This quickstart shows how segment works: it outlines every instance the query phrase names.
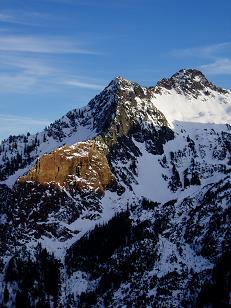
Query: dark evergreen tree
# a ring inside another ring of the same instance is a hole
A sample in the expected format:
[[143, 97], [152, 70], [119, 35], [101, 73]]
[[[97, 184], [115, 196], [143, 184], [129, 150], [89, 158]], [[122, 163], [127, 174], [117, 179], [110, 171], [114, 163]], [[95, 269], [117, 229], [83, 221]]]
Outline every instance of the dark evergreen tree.
[[184, 188], [186, 188], [190, 186], [190, 181], [188, 177], [188, 170], [187, 168], [184, 172]]
[[199, 173], [196, 171], [194, 171], [192, 172], [191, 185], [201, 185], [200, 176], [199, 178]]
[[28, 295], [26, 293], [18, 291], [16, 295], [15, 303], [15, 307], [18, 308], [29, 308], [31, 307], [30, 302], [28, 298]]
[[182, 187], [182, 183], [181, 182], [179, 173], [175, 165], [176, 164], [173, 164], [172, 171], [172, 175], [170, 185], [171, 190], [175, 192], [176, 191], [181, 187]]
[[7, 303], [9, 300], [9, 292], [7, 286], [5, 286], [4, 290], [3, 299], [4, 303]]

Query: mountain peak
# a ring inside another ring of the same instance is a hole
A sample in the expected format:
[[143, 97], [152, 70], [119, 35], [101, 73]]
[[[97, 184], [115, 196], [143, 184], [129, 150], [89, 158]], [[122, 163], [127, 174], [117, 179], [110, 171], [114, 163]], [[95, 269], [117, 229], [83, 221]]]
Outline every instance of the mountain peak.
[[111, 87], [115, 86], [118, 90], [119, 87], [121, 89], [129, 87], [136, 85], [137, 84], [133, 82], [129, 80], [128, 80], [121, 76], [116, 76], [109, 84], [107, 88], [105, 89], [111, 89]]
[[177, 93], [182, 94], [191, 95], [195, 97], [197, 97], [203, 92], [204, 94], [209, 95], [211, 90], [214, 91], [225, 94], [227, 91], [221, 88], [217, 87], [206, 78], [204, 74], [200, 71], [196, 69], [181, 69], [169, 78], [167, 79], [165, 78], [159, 81], [157, 84], [158, 87], [162, 87], [167, 89], [168, 90], [172, 90], [172, 89], [176, 90]]
[[128, 81], [122, 76], [116, 76], [114, 79], [115, 82], [119, 82]]
[[186, 82], [190, 80], [192, 80], [196, 82], [208, 81], [205, 76], [202, 72], [196, 69], [182, 69], [180, 70], [174, 74], [171, 78], [177, 80]]

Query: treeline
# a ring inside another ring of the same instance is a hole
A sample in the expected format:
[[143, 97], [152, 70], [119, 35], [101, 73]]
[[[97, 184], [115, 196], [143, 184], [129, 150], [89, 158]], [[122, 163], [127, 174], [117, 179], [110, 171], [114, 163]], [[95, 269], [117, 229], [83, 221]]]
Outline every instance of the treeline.
[[216, 265], [213, 270], [212, 279], [206, 283], [202, 288], [197, 300], [197, 307], [230, 307], [231, 282], [231, 252], [225, 252], [219, 259]]
[[[119, 287], [122, 282], [129, 281], [134, 285], [134, 289], [138, 290], [139, 281], [138, 277], [143, 275], [146, 270], [151, 270], [156, 259], [156, 249], [157, 237], [154, 236], [153, 229], [149, 221], [143, 221], [133, 226], [129, 209], [124, 212], [117, 214], [110, 220], [106, 224], [98, 226], [72, 246], [67, 253], [65, 261], [67, 270], [69, 275], [76, 271], [83, 271], [89, 274], [89, 280], [98, 281], [97, 285], [94, 291], [90, 290], [82, 293], [78, 299], [77, 307], [89, 307], [98, 306], [109, 307], [112, 303], [112, 295], [115, 289]], [[136, 304], [141, 307], [148, 304], [147, 299], [137, 293]], [[141, 204], [149, 208], [155, 208], [158, 204], [144, 199]], [[74, 303], [74, 298], [70, 297], [68, 302], [70, 305]]]
[[131, 235], [131, 221], [129, 218], [129, 211], [125, 211], [127, 212], [122, 212], [116, 215], [104, 225], [96, 225], [96, 227], [85, 236], [83, 237], [68, 250], [66, 258], [66, 263], [68, 270], [70, 274], [76, 270], [89, 271], [93, 273], [98, 270], [97, 264], [104, 262], [112, 255], [115, 250], [122, 246], [127, 245], [130, 239]]
[[[40, 141], [37, 134], [32, 140], [29, 141], [30, 134], [28, 133], [25, 137], [24, 135], [18, 136], [10, 136], [7, 140], [2, 142], [0, 146], [0, 155], [2, 155], [2, 163], [0, 166], [0, 181], [5, 180], [9, 176], [19, 169], [24, 168], [34, 160], [35, 156], [30, 154], [39, 147]], [[43, 137], [43, 143], [46, 139], [45, 135]]]
[[[12, 305], [12, 306], [17, 308], [28, 307], [50, 307], [50, 302], [57, 303], [60, 286], [60, 264], [53, 254], [50, 254], [38, 244], [35, 260], [32, 260], [29, 256], [23, 257], [13, 257], [9, 262], [5, 276], [5, 283], [2, 306]], [[17, 286], [17, 290], [15, 295], [15, 286]]]

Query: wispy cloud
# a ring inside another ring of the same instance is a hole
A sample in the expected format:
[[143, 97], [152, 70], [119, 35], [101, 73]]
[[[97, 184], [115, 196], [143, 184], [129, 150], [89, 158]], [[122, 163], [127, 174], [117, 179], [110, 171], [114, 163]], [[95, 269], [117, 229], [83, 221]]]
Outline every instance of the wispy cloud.
[[5, 69], [10, 69], [11, 67], [15, 70], [22, 70], [25, 72], [32, 74], [40, 75], [42, 76], [57, 72], [55, 71], [57, 70], [48, 63], [43, 62], [35, 58], [31, 57], [26, 57], [22, 55], [20, 56], [12, 54], [8, 55], [2, 54], [0, 52], [0, 67], [2, 72]]
[[130, 6], [133, 2], [134, 4], [134, 0], [119, 0], [113, 1], [103, 0], [99, 1], [91, 0], [41, 0], [39, 1], [46, 2], [44, 1], [54, 2], [58, 4], [74, 5], [81, 6], [93, 7], [104, 8], [108, 9], [109, 8], [114, 8], [116, 7], [121, 8], [126, 6]]
[[83, 88], [91, 90], [101, 90], [105, 87], [101, 83], [96, 80], [86, 76], [77, 76], [72, 74], [67, 70], [60, 68], [56, 61], [53, 66], [49, 61], [49, 58], [47, 61], [34, 57], [28, 57], [16, 55], [15, 54], [3, 55], [0, 52], [0, 92], [17, 92], [24, 93], [33, 91], [56, 91], [60, 89], [60, 87], [72, 87]]
[[0, 114], [0, 141], [4, 136], [11, 135], [18, 135], [20, 131], [20, 133], [25, 133], [29, 131], [31, 132], [35, 132], [42, 129], [46, 126], [48, 126], [50, 122], [49, 120], [41, 119], [37, 119], [26, 117], [22, 117], [13, 115], [5, 114]]
[[100, 53], [81, 47], [77, 42], [72, 39], [59, 38], [51, 37], [41, 37], [17, 35], [6, 35], [0, 34], [0, 51], [9, 52], [21, 52], [34, 53], [57, 54], [68, 53], [79, 54], [83, 54], [96, 55]]
[[35, 77], [24, 74], [25, 73], [19, 74], [7, 74], [1, 73], [0, 76], [0, 82], [1, 86], [0, 91], [13, 92], [23, 92], [27, 91], [33, 87], [37, 84], [37, 80]]
[[231, 51], [231, 42], [222, 42], [224, 43], [213, 44], [205, 46], [196, 47], [181, 49], [176, 49], [170, 52], [172, 53], [169, 53], [173, 56], [180, 57], [191, 57], [207, 58], [213, 59], [218, 57], [218, 53], [219, 54], [223, 52]]
[[231, 74], [231, 60], [230, 56], [231, 52], [231, 42], [222, 42], [224, 43], [213, 44], [205, 46], [196, 47], [183, 49], [177, 49], [170, 52], [171, 56], [189, 59], [196, 59], [194, 58], [200, 59], [204, 62], [208, 62], [197, 67], [204, 72], [209, 75], [227, 75]]
[[49, 124], [50, 122], [50, 121], [42, 119], [35, 119], [27, 117], [22, 117], [14, 115], [4, 114], [0, 114], [0, 121], [11, 122], [18, 124], [16, 125], [20, 124], [20, 125], [25, 123], [27, 125], [42, 125], [44, 126]]
[[[62, 83], [63, 86], [73, 86], [90, 89], [101, 89], [100, 85], [89, 82], [90, 78], [82, 81], [80, 76], [77, 81], [70, 78], [70, 68], [64, 69], [62, 64], [61, 64], [55, 60], [55, 56], [71, 53], [72, 54], [97, 55], [97, 52], [80, 47], [74, 40], [63, 38], [58, 38], [43, 36], [38, 37], [32, 36], [0, 34], [0, 91], [17, 92], [24, 92], [34, 90], [48, 89], [53, 91], [58, 88], [57, 85]], [[60, 80], [67, 80], [67, 82], [60, 82]]]
[[46, 81], [46, 78], [50, 78], [56, 74], [56, 69], [52, 67], [47, 63], [43, 62], [39, 60], [28, 57], [15, 55], [13, 54], [5, 55], [0, 53], [0, 85], [1, 83], [0, 91], [19, 92], [24, 92], [30, 90], [34, 90], [34, 88], [39, 86], [41, 83]]
[[214, 62], [207, 64], [201, 65], [200, 68], [202, 70], [206, 73], [212, 75], [227, 75], [231, 74], [231, 59], [227, 59], [229, 58], [225, 59], [220, 59]]
[[90, 83], [82, 82], [78, 80], [66, 80], [62, 83], [69, 86], [71, 86], [76, 87], [89, 89], [94, 90], [101, 90], [105, 87], [102, 85], [97, 84], [93, 83]]
[[15, 22], [15, 21], [12, 15], [11, 15], [7, 13], [0, 13], [0, 22], [8, 22], [6, 23], [11, 22], [9, 23], [14, 22]]
[[28, 25], [42, 25], [38, 23], [38, 18], [40, 19], [46, 16], [35, 12], [30, 12], [16, 11], [18, 12], [11, 11], [7, 11], [5, 12], [1, 12], [0, 15], [0, 22], [3, 23], [15, 24]]
[[1, 11], [0, 14], [0, 23], [12, 24], [26, 26], [30, 26], [43, 27], [47, 25], [58, 21], [56, 16], [46, 13], [38, 11], [30, 11], [22, 10], [16, 9], [18, 10], [13, 10]]
[[[43, 90], [48, 91], [59, 90], [60, 86], [57, 88], [57, 84], [64, 86], [72, 86], [90, 89], [98, 90], [103, 88], [96, 82], [91, 83], [91, 78], [82, 79], [81, 76], [76, 80], [72, 78], [73, 69], [69, 67], [64, 68], [65, 64], [57, 62], [57, 57], [73, 54], [77, 57], [79, 54], [91, 56], [99, 55], [99, 53], [95, 51], [85, 47], [89, 43], [83, 41], [79, 42], [75, 39], [70, 37], [68, 38], [43, 35], [38, 36], [3, 33], [0, 32], [0, 91], [9, 92], [24, 92], [34, 90], [39, 91]], [[0, 19], [8, 20], [10, 17], [1, 13], [0, 15]], [[66, 79], [66, 83], [62, 81]]]

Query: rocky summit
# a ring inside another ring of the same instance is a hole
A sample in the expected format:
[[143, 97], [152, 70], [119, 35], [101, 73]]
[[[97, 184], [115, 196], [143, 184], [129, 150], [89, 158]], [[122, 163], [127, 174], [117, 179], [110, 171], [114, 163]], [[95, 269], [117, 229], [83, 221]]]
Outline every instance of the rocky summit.
[[39, 133], [9, 137], [0, 144], [0, 307], [226, 307], [230, 306], [231, 256], [231, 185], [230, 181], [231, 161], [231, 91], [220, 88], [209, 81], [200, 71], [192, 69], [182, 69], [171, 77], [160, 80], [155, 86], [145, 87], [120, 77], [114, 78], [105, 89], [90, 101], [86, 107], [72, 110]]

